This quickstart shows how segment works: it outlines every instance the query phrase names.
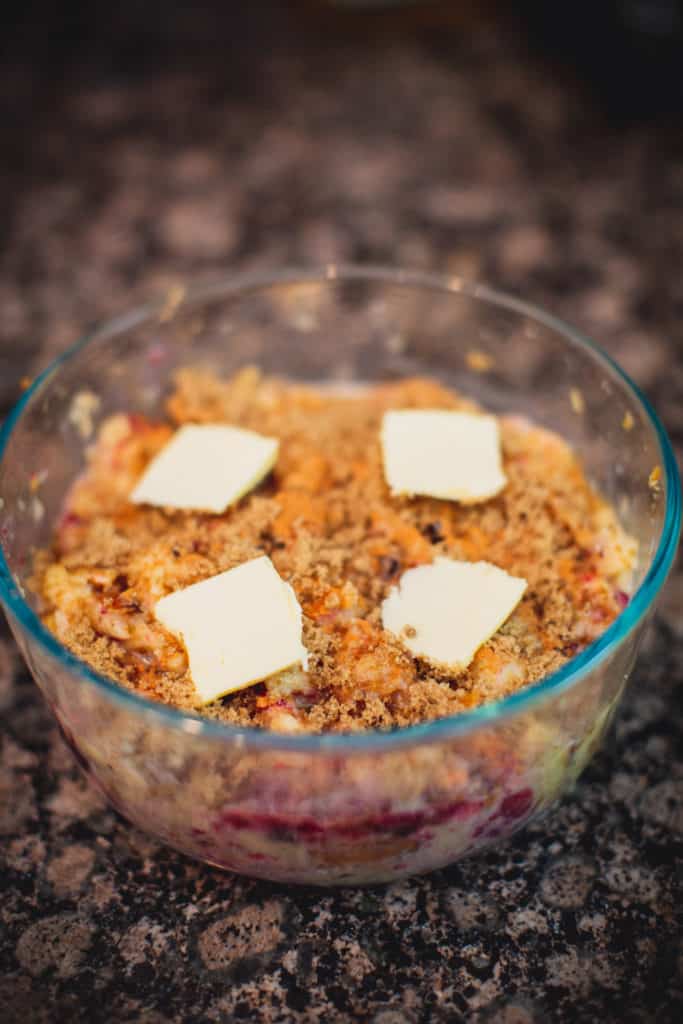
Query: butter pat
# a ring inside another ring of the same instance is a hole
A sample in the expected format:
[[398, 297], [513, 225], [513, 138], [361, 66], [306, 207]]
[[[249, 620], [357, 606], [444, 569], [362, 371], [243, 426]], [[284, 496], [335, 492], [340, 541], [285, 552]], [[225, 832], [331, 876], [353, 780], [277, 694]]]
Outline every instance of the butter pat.
[[527, 586], [526, 580], [510, 576], [503, 570], [487, 562], [469, 563], [438, 557], [433, 564], [416, 567], [404, 573], [397, 588], [393, 589], [382, 605], [382, 620], [384, 628], [397, 636], [409, 651], [453, 671], [461, 671], [467, 668], [478, 649], [500, 628], [519, 602]]
[[292, 587], [282, 580], [269, 558], [263, 556], [169, 595], [157, 602], [153, 612], [163, 626], [181, 640], [187, 652], [191, 677], [204, 705], [223, 695], [249, 686], [298, 663], [307, 669], [307, 652], [302, 642], [302, 612]]
[[495, 496], [506, 484], [501, 457], [499, 427], [495, 417], [447, 410], [398, 410], [387, 412], [383, 418], [381, 437], [385, 478], [393, 495], [421, 495], [467, 503], [475, 503]]
[[134, 503], [221, 513], [259, 483], [276, 463], [279, 445], [278, 440], [228, 425], [183, 425], [168, 443], [150, 463], [129, 498]]

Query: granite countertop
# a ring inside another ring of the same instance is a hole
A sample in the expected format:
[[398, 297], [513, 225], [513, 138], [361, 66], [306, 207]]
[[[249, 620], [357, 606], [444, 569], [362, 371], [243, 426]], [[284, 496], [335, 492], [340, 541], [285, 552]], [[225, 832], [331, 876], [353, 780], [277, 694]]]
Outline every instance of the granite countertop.
[[[593, 95], [525, 49], [513, 31], [484, 21], [435, 29], [329, 31], [293, 20], [276, 4], [233, 22], [170, 21], [156, 50], [137, 23], [106, 21], [115, 55], [85, 27], [61, 61], [49, 49], [51, 22], [30, 39], [37, 61], [27, 64], [20, 45], [2, 72], [2, 104], [16, 98], [0, 171], [7, 208], [0, 272], [0, 401], [6, 411], [24, 375], [32, 375], [93, 322], [122, 310], [151, 291], [219, 265], [239, 269], [366, 259], [482, 277], [550, 308], [598, 338], [652, 397], [680, 450], [683, 439], [683, 147], [680, 130], [664, 121], [617, 118]], [[326, 892], [266, 884], [217, 872], [163, 848], [119, 819], [79, 774], [5, 629], [0, 638], [0, 1015], [7, 1024], [91, 1022], [363, 1021], [384, 1024], [439, 1022], [665, 1024], [683, 1015], [680, 866], [683, 805], [681, 674], [683, 663], [683, 576], [674, 573], [650, 630], [613, 735], [574, 790], [550, 815], [498, 850], [429, 876], [384, 887]], [[136, 45], [151, 53], [143, 72], [132, 54]]]

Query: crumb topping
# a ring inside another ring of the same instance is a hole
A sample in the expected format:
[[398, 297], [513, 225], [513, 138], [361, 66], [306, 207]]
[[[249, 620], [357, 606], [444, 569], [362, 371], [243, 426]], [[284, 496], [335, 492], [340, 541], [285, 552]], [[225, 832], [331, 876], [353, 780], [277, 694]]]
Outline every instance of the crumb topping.
[[[395, 409], [445, 409], [476, 411], [477, 405], [429, 380], [414, 379], [378, 386], [351, 396], [334, 395], [261, 375], [248, 367], [227, 381], [193, 368], [180, 371], [167, 404], [168, 422], [152, 422], [138, 414], [116, 414], [103, 423], [89, 453], [87, 469], [71, 488], [51, 549], [36, 556], [34, 587], [42, 599], [43, 619], [62, 642], [99, 672], [152, 699], [194, 710], [199, 704], [182, 645], [155, 620], [152, 608], [161, 597], [266, 553], [284, 580], [292, 584], [304, 612], [304, 644], [310, 653], [308, 672], [296, 667], [201, 709], [203, 714], [225, 722], [284, 731], [348, 731], [403, 726], [456, 713], [505, 696], [554, 671], [600, 634], [623, 608], [635, 546], [621, 529], [614, 512], [589, 486], [576, 456], [561, 438], [517, 415], [499, 420], [507, 486], [495, 498], [477, 506], [436, 499], [392, 497], [384, 479], [379, 437], [383, 413]], [[409, 654], [400, 640], [381, 628], [380, 606], [405, 569], [431, 562], [438, 555], [460, 560], [490, 562], [529, 582], [523, 599], [502, 628], [480, 648], [468, 670], [451, 677]], [[280, 439], [280, 454], [274, 471], [252, 492], [220, 516], [134, 505], [127, 499], [147, 465], [181, 423], [229, 423]]]

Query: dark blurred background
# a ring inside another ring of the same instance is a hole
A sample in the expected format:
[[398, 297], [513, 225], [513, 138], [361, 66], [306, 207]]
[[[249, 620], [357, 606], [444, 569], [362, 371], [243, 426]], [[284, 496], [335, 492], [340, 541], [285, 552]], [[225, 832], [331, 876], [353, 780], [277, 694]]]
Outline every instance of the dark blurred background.
[[680, 328], [683, 172], [683, 13], [679, 0], [606, 0], [565, 3], [452, 0], [446, 3], [347, 0], [235, 3], [208, 0], [192, 5], [175, 2], [70, 3], [27, 0], [3, 24], [0, 99], [4, 137], [0, 160], [2, 256], [0, 266], [0, 398], [7, 405], [19, 370], [31, 371], [93, 321], [119, 310], [167, 279], [212, 268], [361, 259], [429, 267], [483, 276], [550, 306], [607, 340], [617, 329], [625, 335], [627, 365], [634, 336], [659, 338]]

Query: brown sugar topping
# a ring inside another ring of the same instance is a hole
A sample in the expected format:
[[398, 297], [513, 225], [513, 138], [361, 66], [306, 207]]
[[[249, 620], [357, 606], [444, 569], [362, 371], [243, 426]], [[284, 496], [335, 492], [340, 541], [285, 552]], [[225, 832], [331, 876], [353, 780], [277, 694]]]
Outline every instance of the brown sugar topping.
[[[342, 731], [402, 726], [452, 714], [507, 695], [551, 673], [604, 630], [620, 611], [634, 553], [612, 510], [589, 486], [578, 461], [565, 441], [518, 416], [501, 419], [501, 433], [507, 486], [495, 499], [470, 507], [432, 498], [392, 498], [384, 480], [378, 433], [384, 411], [402, 408], [477, 409], [473, 403], [431, 381], [415, 379], [379, 386], [346, 398], [268, 377], [249, 367], [226, 382], [198, 369], [178, 372], [167, 406], [170, 423], [154, 423], [137, 414], [119, 414], [105, 421], [90, 452], [87, 469], [70, 490], [51, 550], [37, 556], [34, 584], [42, 599], [44, 620], [64, 644], [100, 672], [154, 700], [193, 710], [198, 702], [183, 646], [156, 621], [152, 609], [159, 598], [266, 552], [283, 578], [292, 584], [304, 611], [304, 642], [310, 653], [308, 672], [295, 668], [203, 708], [203, 714], [225, 722], [288, 731]], [[480, 648], [468, 670], [450, 678], [408, 654], [398, 639], [381, 628], [380, 605], [406, 569], [432, 561], [436, 555], [471, 561], [486, 560], [529, 582], [523, 599], [503, 627]], [[273, 473], [257, 488], [221, 516], [131, 505], [127, 498], [148, 462], [166, 444], [175, 423], [226, 422], [280, 438], [280, 455]]]

